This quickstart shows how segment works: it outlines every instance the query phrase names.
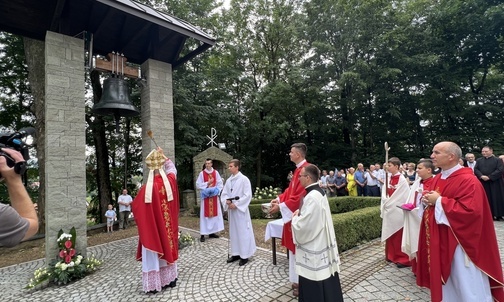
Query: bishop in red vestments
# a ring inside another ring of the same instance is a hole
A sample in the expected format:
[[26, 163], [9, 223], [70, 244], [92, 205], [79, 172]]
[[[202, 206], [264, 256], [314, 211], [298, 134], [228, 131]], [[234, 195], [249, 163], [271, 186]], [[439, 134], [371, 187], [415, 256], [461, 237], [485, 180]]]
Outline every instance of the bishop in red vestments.
[[417, 284], [431, 289], [431, 300], [435, 302], [443, 301], [447, 302], [452, 301], [462, 302], [467, 301], [504, 301], [504, 283], [501, 263], [492, 216], [483, 187], [474, 175], [472, 169], [463, 167], [458, 164], [458, 160], [462, 157], [462, 151], [457, 145], [451, 142], [441, 142], [434, 147], [431, 157], [434, 164], [443, 170], [433, 180], [432, 191], [425, 194], [422, 200], [427, 207], [422, 218], [419, 242], [419, 252], [417, 272]]
[[142, 279], [144, 292], [159, 291], [165, 286], [175, 287], [177, 279], [177, 269], [176, 262], [178, 258], [178, 229], [179, 197], [176, 176], [176, 169], [172, 162], [162, 154], [162, 149], [151, 151], [146, 160], [147, 165], [150, 170], [147, 183], [142, 187], [132, 203], [132, 207], [139, 234], [139, 240], [136, 257], [137, 261], [142, 261]]

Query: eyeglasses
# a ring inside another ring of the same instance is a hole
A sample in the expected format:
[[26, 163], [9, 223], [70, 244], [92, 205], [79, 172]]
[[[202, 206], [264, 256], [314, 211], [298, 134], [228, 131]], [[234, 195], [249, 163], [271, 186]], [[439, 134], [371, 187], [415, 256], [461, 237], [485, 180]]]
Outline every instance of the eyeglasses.
[[301, 174], [300, 173], [299, 178], [303, 177], [307, 177], [309, 175], [305, 174]]

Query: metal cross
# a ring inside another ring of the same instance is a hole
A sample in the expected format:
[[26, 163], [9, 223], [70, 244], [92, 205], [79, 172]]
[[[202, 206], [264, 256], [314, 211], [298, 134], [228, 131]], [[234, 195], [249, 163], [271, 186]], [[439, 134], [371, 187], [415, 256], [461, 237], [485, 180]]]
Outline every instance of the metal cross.
[[217, 133], [216, 129], [212, 127], [211, 130], [211, 136], [206, 135], [209, 140], [210, 138], [210, 140], [207, 144], [207, 145], [212, 144], [212, 146], [216, 146], [218, 144], [214, 141], [217, 137], [217, 136], [216, 132]]

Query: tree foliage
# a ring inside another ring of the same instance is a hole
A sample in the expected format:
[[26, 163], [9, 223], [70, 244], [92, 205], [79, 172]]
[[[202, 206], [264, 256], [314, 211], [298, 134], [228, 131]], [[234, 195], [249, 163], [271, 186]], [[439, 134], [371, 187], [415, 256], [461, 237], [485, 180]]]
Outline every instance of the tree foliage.
[[[432, 1], [420, 0], [387, 1], [383, 0], [314, 0], [308, 1], [286, 0], [232, 0], [226, 3], [210, 0], [172, 1], [153, 0], [144, 2], [201, 27], [217, 39], [214, 47], [175, 70], [173, 75], [176, 161], [181, 191], [193, 187], [192, 157], [208, 147], [207, 136], [214, 127], [218, 134], [217, 141], [226, 144], [228, 153], [242, 160], [244, 173], [250, 176], [254, 186], [285, 186], [287, 173], [294, 168], [288, 159], [289, 146], [296, 141], [308, 144], [308, 159], [324, 169], [343, 168], [362, 162], [366, 164], [383, 161], [385, 141], [391, 146], [390, 154], [408, 162], [429, 156], [432, 145], [442, 140], [450, 140], [459, 144], [465, 152], [476, 152], [485, 144], [492, 145], [496, 153], [504, 153], [503, 113], [504, 87], [504, 6], [501, 1], [465, 0]], [[137, 118], [122, 126], [123, 137], [114, 134], [112, 121], [95, 119], [88, 115], [88, 144], [95, 150], [102, 150], [89, 158], [88, 173], [95, 173], [95, 164], [109, 167], [101, 177], [109, 179], [107, 199], [124, 185], [124, 170], [133, 175], [141, 168], [140, 122]], [[23, 60], [14, 36], [2, 34], [0, 61], [0, 97], [2, 101], [1, 123], [5, 126], [19, 125], [25, 112], [29, 112], [30, 99]], [[88, 184], [88, 191], [95, 191], [100, 183], [91, 178]], [[184, 54], [197, 46], [196, 41], [188, 41]], [[100, 141], [93, 134], [95, 127], [101, 128]], [[138, 87], [132, 84], [132, 93], [138, 95]]]

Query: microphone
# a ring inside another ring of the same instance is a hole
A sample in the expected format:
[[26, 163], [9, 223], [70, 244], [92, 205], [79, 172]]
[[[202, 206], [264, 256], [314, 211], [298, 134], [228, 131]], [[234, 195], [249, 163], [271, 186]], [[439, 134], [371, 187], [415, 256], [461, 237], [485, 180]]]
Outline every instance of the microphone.
[[228, 200], [232, 202], [234, 200], [239, 200], [239, 196], [235, 196], [234, 198], [229, 198], [226, 200]]

